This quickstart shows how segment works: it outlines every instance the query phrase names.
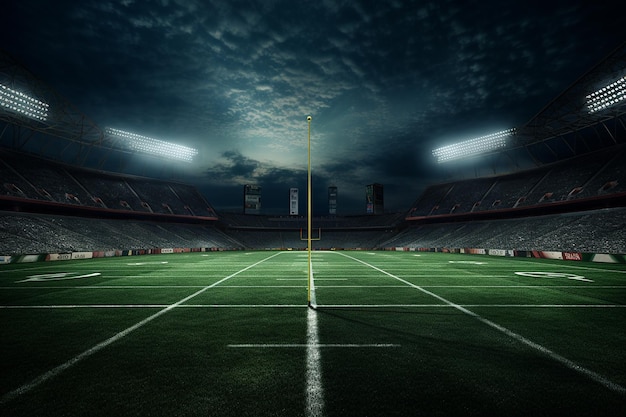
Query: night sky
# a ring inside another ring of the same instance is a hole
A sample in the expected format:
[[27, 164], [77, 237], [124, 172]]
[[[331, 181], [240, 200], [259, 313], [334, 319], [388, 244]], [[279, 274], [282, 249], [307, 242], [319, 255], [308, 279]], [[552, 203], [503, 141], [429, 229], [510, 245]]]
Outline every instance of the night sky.
[[263, 190], [263, 212], [288, 213], [288, 188], [306, 189], [307, 115], [314, 117], [311, 126], [314, 202], [317, 214], [325, 214], [327, 186], [339, 187], [338, 214], [365, 213], [365, 185], [376, 182], [384, 185], [386, 211], [407, 211], [426, 185], [444, 180], [447, 169], [436, 164], [431, 155], [432, 148], [522, 125], [624, 41], [626, 27], [620, 1], [392, 1], [172, 0], [150, 1], [57, 0], [53, 1], [10, 0], [2, 5], [1, 47], [101, 127], [111, 127], [198, 148], [197, 160], [185, 169], [185, 181], [196, 185], [218, 211], [241, 209], [243, 184], [259, 184]]

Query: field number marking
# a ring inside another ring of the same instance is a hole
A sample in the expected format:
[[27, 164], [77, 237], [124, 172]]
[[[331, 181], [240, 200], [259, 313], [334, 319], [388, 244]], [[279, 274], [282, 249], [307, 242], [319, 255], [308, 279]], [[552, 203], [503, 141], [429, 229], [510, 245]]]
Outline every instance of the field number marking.
[[582, 281], [587, 282], [595, 282], [592, 280], [579, 275], [567, 273], [551, 272], [515, 272], [516, 275], [537, 278], [566, 278], [572, 280]]
[[487, 262], [473, 261], [449, 261], [449, 263], [454, 264], [466, 264], [481, 265], [485, 265], [486, 263]]
[[18, 281], [15, 281], [16, 283], [29, 282], [56, 281], [61, 280], [68, 280], [86, 278], [93, 277], [102, 275], [98, 272], [87, 274], [79, 274], [72, 272], [69, 273], [65, 272], [60, 273], [56, 273], [33, 275], [30, 276], [26, 279]]

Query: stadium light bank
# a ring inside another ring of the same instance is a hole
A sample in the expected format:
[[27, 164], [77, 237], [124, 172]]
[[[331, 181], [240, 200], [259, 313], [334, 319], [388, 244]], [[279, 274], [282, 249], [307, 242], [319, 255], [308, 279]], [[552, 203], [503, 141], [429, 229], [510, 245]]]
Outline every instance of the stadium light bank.
[[432, 153], [439, 163], [447, 162], [453, 160], [474, 156], [496, 150], [507, 146], [507, 139], [516, 133], [516, 129], [512, 128], [506, 130], [445, 146], [433, 150]]
[[626, 100], [626, 75], [616, 81], [611, 83], [600, 89], [586, 96], [586, 102], [589, 113], [596, 113], [618, 104]]
[[129, 149], [150, 154], [184, 161], [191, 162], [198, 153], [197, 149], [164, 141], [117, 129], [111, 128], [106, 128], [106, 134], [120, 138], [127, 139], [126, 144]]
[[48, 104], [14, 89], [0, 83], [0, 108], [13, 113], [24, 116], [37, 121], [44, 122], [47, 120], [48, 116], [49, 105]]

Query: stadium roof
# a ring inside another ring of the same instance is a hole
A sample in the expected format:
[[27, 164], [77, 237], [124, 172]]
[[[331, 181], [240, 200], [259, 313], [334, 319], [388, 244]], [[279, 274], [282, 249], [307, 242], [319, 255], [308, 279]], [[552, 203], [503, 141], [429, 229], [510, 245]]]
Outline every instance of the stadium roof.
[[612, 83], [623, 78], [626, 74], [626, 42], [624, 42], [604, 59], [549, 103], [527, 123], [519, 129], [516, 138], [517, 145], [525, 147], [530, 153], [537, 157], [543, 152], [557, 157], [557, 149], [567, 149], [560, 159], [604, 147], [626, 142], [626, 101], [621, 101], [601, 112], [590, 112], [587, 103], [587, 96]]

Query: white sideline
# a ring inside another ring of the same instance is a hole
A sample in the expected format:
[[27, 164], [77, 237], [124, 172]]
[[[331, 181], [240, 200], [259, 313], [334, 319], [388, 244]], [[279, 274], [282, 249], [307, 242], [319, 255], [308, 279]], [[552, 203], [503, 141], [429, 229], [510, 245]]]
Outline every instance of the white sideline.
[[352, 256], [339, 252], [331, 252], [353, 260], [367, 266], [435, 298], [452, 307], [476, 319], [490, 327], [497, 330], [514, 339], [536, 350], [537, 350], [570, 369], [579, 373], [599, 383], [609, 389], [622, 395], [626, 395], [626, 388], [619, 384], [613, 382], [601, 375], [593, 371], [583, 367], [543, 346], [528, 339], [492, 321], [487, 319], [460, 305], [454, 303], [438, 295], [375, 266]]
[[154, 314], [85, 351], [64, 363], [48, 371], [29, 382], [3, 395], [0, 399], [0, 404], [4, 404], [21, 395], [30, 391], [43, 383], [56, 376], [80, 361], [91, 356], [104, 348], [164, 314], [168, 312], [209, 289], [214, 287], [222, 283], [282, 253], [278, 252], [238, 271], [182, 299], [175, 303], [170, 305]]

